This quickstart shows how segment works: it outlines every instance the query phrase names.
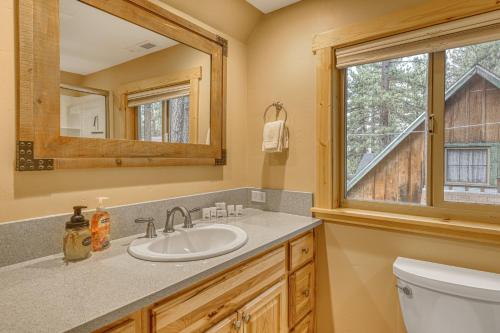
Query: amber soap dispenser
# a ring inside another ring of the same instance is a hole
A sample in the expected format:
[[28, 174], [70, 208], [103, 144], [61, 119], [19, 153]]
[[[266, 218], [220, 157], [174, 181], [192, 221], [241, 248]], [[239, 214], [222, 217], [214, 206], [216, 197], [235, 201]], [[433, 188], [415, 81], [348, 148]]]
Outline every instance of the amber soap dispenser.
[[87, 207], [85, 206], [74, 206], [74, 213], [70, 220], [66, 224], [66, 230], [63, 242], [64, 257], [65, 261], [76, 261], [85, 259], [91, 255], [91, 234], [89, 228], [89, 222], [82, 214], [82, 209]]
[[109, 198], [106, 197], [97, 197], [99, 203], [95, 213], [92, 217], [91, 222], [92, 249], [94, 251], [100, 251], [105, 249], [110, 246], [110, 226], [111, 222], [110, 215], [105, 209], [103, 205], [103, 201]]

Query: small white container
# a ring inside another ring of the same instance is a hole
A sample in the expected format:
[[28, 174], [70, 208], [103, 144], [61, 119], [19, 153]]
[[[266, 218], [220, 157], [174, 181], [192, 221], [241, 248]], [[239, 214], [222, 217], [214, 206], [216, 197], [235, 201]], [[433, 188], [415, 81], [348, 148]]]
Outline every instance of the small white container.
[[202, 211], [202, 219], [205, 221], [209, 221], [210, 219], [210, 208], [203, 208]]
[[226, 210], [226, 203], [224, 202], [216, 202], [215, 205], [216, 208], [219, 209]]
[[217, 208], [215, 207], [211, 207], [209, 208], [210, 210], [210, 220], [212, 221], [216, 221], [217, 217]]
[[227, 212], [229, 217], [234, 217], [236, 215], [235, 206], [236, 205], [227, 205]]
[[227, 211], [224, 209], [217, 209], [217, 220], [225, 220], [227, 217]]
[[243, 214], [243, 205], [236, 205], [236, 216], [242, 216]]

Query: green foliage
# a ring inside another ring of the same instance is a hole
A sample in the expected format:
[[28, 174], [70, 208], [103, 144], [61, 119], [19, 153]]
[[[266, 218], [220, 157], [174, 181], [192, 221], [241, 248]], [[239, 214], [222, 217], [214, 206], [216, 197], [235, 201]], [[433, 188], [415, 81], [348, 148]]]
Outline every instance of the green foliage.
[[427, 101], [427, 78], [428, 56], [424, 55], [414, 56], [351, 67], [347, 71], [347, 110], [346, 114], [347, 152], [347, 172], [350, 176], [354, 175], [364, 154], [370, 151], [377, 155], [400, 133], [406, 128], [421, 114], [425, 112]]
[[459, 48], [451, 49], [446, 51], [446, 89], [448, 89], [469, 70], [476, 65], [480, 65], [489, 71], [498, 75], [500, 75], [500, 41], [496, 41], [492, 42], [479, 44]]

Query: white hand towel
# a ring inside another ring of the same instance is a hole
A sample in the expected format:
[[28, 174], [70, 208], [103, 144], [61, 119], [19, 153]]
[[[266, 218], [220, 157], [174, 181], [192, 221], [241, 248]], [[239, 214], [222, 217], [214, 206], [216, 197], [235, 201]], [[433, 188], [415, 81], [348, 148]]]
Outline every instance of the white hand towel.
[[[278, 120], [273, 122], [269, 122], [264, 125], [263, 136], [262, 151], [267, 152], [282, 152], [284, 145], [284, 135], [286, 131], [285, 124], [283, 120]], [[286, 140], [286, 145], [288, 145], [288, 140]]]

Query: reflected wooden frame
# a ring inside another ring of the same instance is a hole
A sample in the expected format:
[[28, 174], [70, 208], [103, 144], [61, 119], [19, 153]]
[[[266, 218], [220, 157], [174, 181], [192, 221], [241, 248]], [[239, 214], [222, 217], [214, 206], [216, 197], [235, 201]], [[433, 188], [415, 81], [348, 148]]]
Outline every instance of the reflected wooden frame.
[[468, 17], [472, 18], [481, 13], [493, 13], [500, 14], [500, 3], [489, 0], [459, 0], [455, 2], [432, 6], [427, 3], [408, 11], [391, 13], [384, 18], [330, 31], [316, 35], [313, 41], [313, 51], [316, 56], [316, 165], [315, 206], [312, 210], [316, 217], [332, 222], [399, 231], [500, 244], [499, 206], [479, 204], [451, 202], [444, 201], [444, 131], [442, 127], [444, 111], [444, 84], [445, 56], [443, 51], [431, 53], [429, 60], [429, 100], [429, 115], [433, 116], [435, 124], [434, 132], [428, 134], [427, 183], [431, 188], [427, 192], [427, 206], [356, 200], [348, 200], [344, 198], [343, 125], [345, 69], [337, 69], [335, 56], [337, 49], [410, 31]]
[[[17, 171], [48, 170], [60, 168], [76, 168], [134, 166], [189, 165], [225, 165], [225, 143], [224, 126], [227, 44], [226, 40], [170, 12], [166, 9], [147, 0], [114, 0], [110, 1], [88, 0], [80, 0], [81, 2], [209, 54], [211, 58], [210, 125], [210, 145], [198, 144], [179, 144], [116, 139], [98, 139], [60, 136], [59, 63], [59, 0], [18, 0], [18, 71], [17, 153]], [[48, 169], [43, 166], [52, 165]]]

